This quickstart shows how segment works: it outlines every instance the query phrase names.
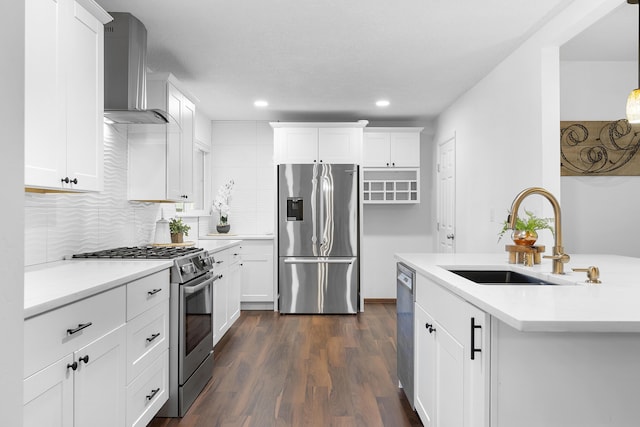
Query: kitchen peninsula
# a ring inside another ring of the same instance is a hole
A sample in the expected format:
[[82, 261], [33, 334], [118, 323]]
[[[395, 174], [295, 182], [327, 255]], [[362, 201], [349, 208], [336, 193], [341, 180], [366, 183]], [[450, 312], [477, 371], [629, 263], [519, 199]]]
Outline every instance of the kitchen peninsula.
[[[637, 403], [640, 399], [640, 301], [640, 280], [637, 276], [640, 259], [609, 255], [573, 255], [568, 267], [583, 268], [594, 265], [602, 271], [601, 284], [585, 284], [586, 274], [575, 272], [559, 275], [551, 274], [551, 262], [547, 260], [533, 267], [508, 264], [506, 254], [396, 254], [397, 260], [416, 270], [417, 280], [415, 291], [416, 388], [415, 407], [425, 425], [496, 426], [636, 426], [640, 413]], [[553, 285], [486, 285], [474, 283], [448, 270], [511, 270], [557, 284]]]

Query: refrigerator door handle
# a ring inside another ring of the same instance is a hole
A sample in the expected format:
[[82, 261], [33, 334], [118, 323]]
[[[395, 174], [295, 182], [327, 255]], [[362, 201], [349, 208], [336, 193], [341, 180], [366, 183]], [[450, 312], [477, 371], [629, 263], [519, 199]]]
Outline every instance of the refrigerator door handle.
[[352, 264], [354, 261], [354, 259], [285, 259], [284, 262], [286, 264]]

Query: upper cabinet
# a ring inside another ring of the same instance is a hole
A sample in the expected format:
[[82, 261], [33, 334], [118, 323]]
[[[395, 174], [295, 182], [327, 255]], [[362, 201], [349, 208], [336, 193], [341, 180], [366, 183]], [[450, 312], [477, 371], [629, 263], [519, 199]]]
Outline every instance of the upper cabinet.
[[104, 24], [111, 21], [111, 17], [92, 0], [26, 0], [25, 5], [25, 188], [32, 191], [101, 191], [103, 186], [103, 80]]
[[395, 128], [365, 128], [364, 133], [363, 156], [363, 167], [420, 167], [420, 132], [424, 129], [421, 127], [399, 127]]
[[169, 123], [165, 125], [137, 125], [129, 127], [129, 180], [128, 199], [133, 200], [188, 202], [193, 201], [193, 158], [194, 130], [196, 109], [194, 104], [179, 88], [179, 82], [169, 73], [148, 75], [148, 107], [161, 109], [169, 113]]
[[358, 164], [361, 162], [362, 130], [368, 122], [364, 121], [347, 123], [289, 123], [275, 122], [270, 124], [274, 129], [275, 157], [276, 163], [354, 163]]

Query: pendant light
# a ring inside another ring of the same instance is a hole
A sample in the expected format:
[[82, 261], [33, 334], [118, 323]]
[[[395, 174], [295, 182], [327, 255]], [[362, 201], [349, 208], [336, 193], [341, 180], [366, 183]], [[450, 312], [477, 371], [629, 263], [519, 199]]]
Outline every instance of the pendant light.
[[[638, 22], [639, 26], [638, 45], [638, 87], [630, 93], [627, 100], [626, 109], [626, 113], [627, 119], [629, 123], [640, 123], [640, 6], [639, 9], [639, 15]], [[627, 3], [632, 4], [638, 4], [640, 0], [627, 0]]]

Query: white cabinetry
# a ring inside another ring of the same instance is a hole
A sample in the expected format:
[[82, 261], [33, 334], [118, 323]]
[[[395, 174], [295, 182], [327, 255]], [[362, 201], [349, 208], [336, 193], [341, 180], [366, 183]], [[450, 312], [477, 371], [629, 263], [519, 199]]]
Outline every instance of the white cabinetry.
[[274, 129], [274, 135], [276, 163], [314, 163], [318, 162], [329, 163], [360, 163], [362, 142], [362, 128], [367, 124], [366, 120], [353, 123], [287, 123], [275, 122], [270, 124]]
[[366, 128], [364, 132], [363, 155], [363, 167], [420, 167], [420, 132], [424, 129], [420, 127], [418, 128]]
[[239, 317], [240, 313], [240, 297], [241, 287], [239, 246], [235, 246], [218, 252], [214, 254], [216, 265], [215, 273], [219, 278], [214, 282], [213, 289], [213, 346], [219, 341]]
[[111, 17], [92, 0], [26, 0], [25, 5], [25, 187], [31, 190], [100, 191], [103, 186], [103, 54], [104, 24], [111, 21]]
[[194, 140], [195, 106], [179, 88], [179, 82], [170, 74], [148, 75], [148, 107], [166, 110], [170, 117], [170, 122], [165, 125], [148, 125], [130, 126], [129, 131], [129, 178], [128, 199], [133, 200], [166, 201], [187, 202], [193, 200], [193, 150]]
[[136, 426], [145, 426], [167, 399], [168, 345], [167, 329], [169, 284], [168, 269], [127, 284], [27, 319], [24, 323], [24, 347], [25, 351], [23, 407], [25, 426]]
[[126, 394], [127, 398], [126, 427], [146, 426], [166, 401], [168, 396], [169, 300], [169, 271], [163, 270], [127, 284], [127, 379]]
[[490, 364], [489, 337], [490, 320], [488, 315], [474, 306], [448, 292], [422, 275], [418, 275], [417, 279], [415, 313], [416, 355], [415, 374], [416, 382], [415, 407], [425, 426], [488, 426], [489, 414], [489, 368]]
[[249, 309], [255, 308], [259, 309], [266, 309], [273, 308], [274, 300], [274, 281], [273, 277], [274, 271], [274, 249], [272, 240], [243, 240], [240, 246], [241, 262], [242, 293], [241, 297], [242, 309]]
[[[120, 287], [43, 314], [25, 320], [24, 411], [25, 426], [50, 425], [48, 421], [42, 424], [41, 420], [50, 420], [61, 425], [77, 425], [116, 426], [124, 424], [126, 368], [125, 363], [125, 289]], [[74, 414], [69, 420], [68, 414]]]

